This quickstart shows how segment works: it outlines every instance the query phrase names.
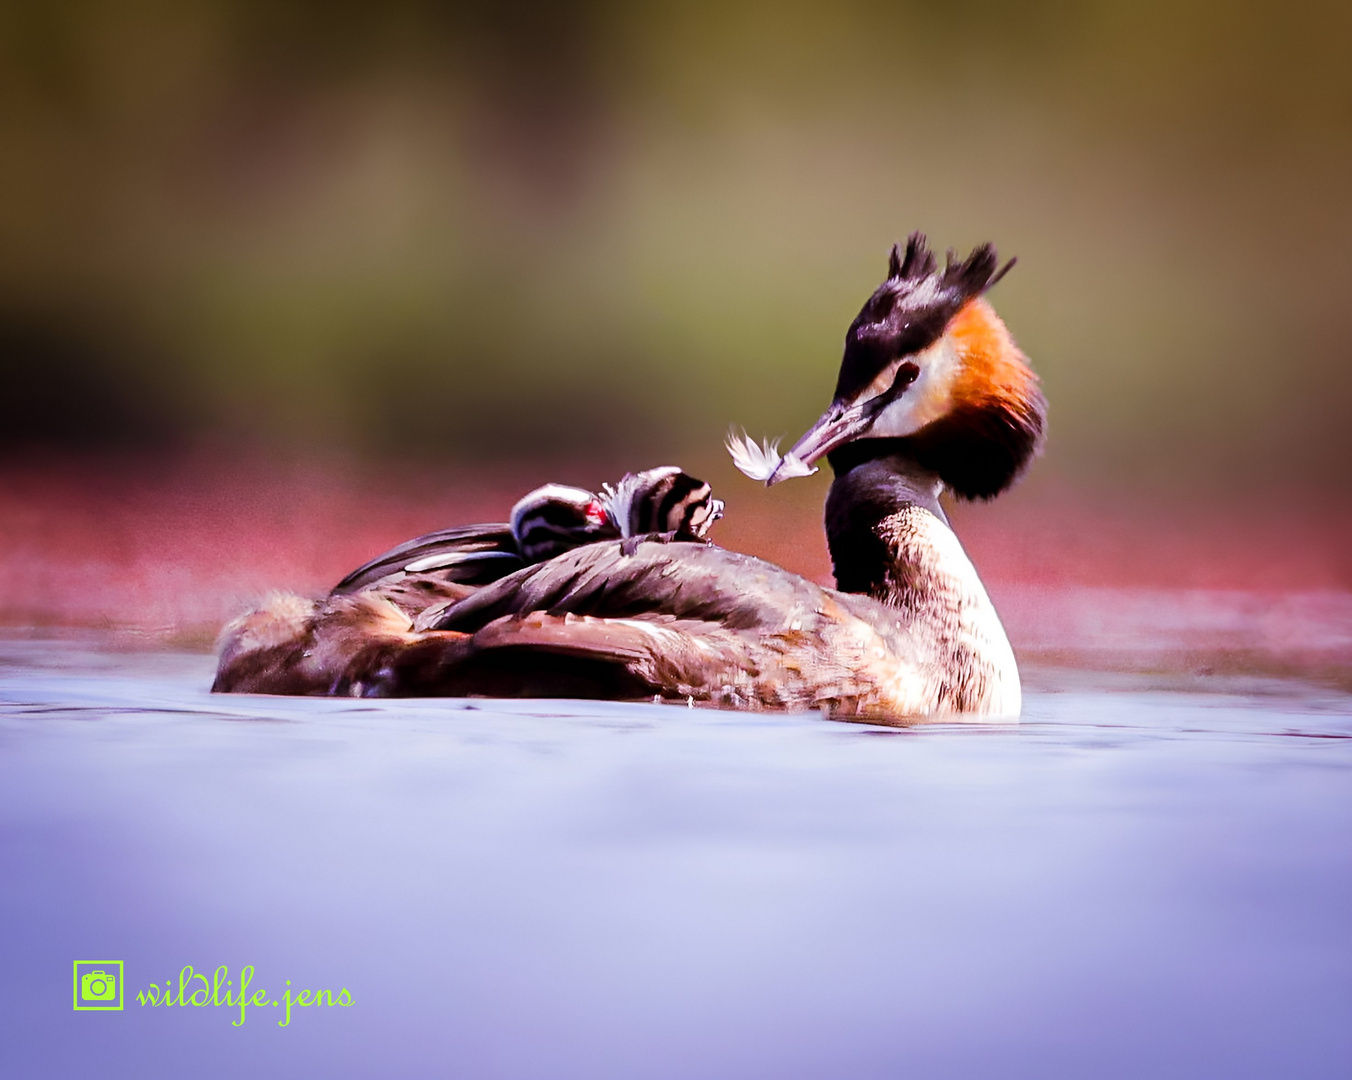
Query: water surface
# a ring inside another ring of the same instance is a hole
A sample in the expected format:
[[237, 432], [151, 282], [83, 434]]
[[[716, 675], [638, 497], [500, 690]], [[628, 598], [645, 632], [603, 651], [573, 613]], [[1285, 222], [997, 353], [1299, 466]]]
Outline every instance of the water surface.
[[[209, 696], [210, 657], [121, 651], [95, 639], [0, 642], [0, 1008], [6, 1076], [617, 1077], [1347, 1077], [1352, 1061], [1352, 696], [1297, 682], [1031, 670], [1023, 724], [900, 729], [650, 705], [564, 702], [333, 701]], [[276, 1008], [235, 1009], [138, 1006], [134, 992], [173, 979], [184, 965], [256, 969], [253, 988], [347, 988], [353, 1006], [296, 1010], [283, 1028]], [[123, 959], [126, 990], [123, 1012], [72, 1010], [72, 961]]]

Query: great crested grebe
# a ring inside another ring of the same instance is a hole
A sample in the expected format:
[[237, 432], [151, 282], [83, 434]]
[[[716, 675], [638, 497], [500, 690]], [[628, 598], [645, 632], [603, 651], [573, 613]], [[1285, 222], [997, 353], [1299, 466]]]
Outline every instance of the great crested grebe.
[[[849, 328], [836, 393], [829, 409], [784, 457], [744, 439], [729, 439], [737, 467], [768, 484], [813, 472], [813, 462], [825, 456], [836, 474], [826, 505], [826, 528], [838, 589], [823, 588], [762, 560], [701, 544], [663, 544], [639, 537], [584, 545], [424, 607], [411, 617], [394, 607], [348, 611], [362, 596], [332, 598], [328, 615], [306, 615], [309, 680], [226, 678], [231, 656], [265, 644], [267, 623], [227, 636], [217, 688], [364, 695], [588, 696], [674, 700], [748, 709], [816, 708], [836, 716], [898, 719], [954, 715], [1015, 716], [1020, 708], [1019, 672], [999, 619], [938, 502], [945, 486], [960, 498], [990, 498], [1007, 489], [1042, 446], [1045, 406], [1036, 375], [983, 295], [1004, 273], [990, 244], [940, 269], [920, 233], [891, 253], [888, 275]], [[294, 613], [277, 611], [274, 632], [294, 640], [299, 625]]]

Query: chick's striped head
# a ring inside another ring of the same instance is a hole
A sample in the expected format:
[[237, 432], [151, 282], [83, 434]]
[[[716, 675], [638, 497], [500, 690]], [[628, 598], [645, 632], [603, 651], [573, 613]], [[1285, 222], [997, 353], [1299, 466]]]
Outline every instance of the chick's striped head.
[[583, 489], [554, 484], [547, 484], [529, 493], [516, 503], [511, 512], [511, 529], [518, 549], [527, 562], [540, 562], [582, 545], [602, 540], [619, 538], [620, 533], [599, 496]]
[[651, 533], [672, 533], [688, 537], [703, 538], [715, 522], [723, 516], [724, 502], [712, 496], [711, 486], [674, 466], [664, 466], [626, 475], [615, 486], [605, 485], [603, 495], [609, 516], [624, 538]]

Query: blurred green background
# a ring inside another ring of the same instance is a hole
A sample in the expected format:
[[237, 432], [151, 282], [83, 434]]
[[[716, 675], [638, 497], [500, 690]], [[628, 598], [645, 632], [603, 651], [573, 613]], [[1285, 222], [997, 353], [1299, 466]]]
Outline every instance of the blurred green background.
[[1160, 483], [1235, 490], [1276, 481], [1337, 491], [1352, 483], [1352, 5], [1335, 2], [957, 2], [472, 4], [227, 2], [154, 4], [8, 0], [0, 9], [0, 445], [8, 455], [125, 447], [170, 452], [214, 447], [430, 460], [602, 455], [645, 466], [658, 458], [714, 453], [730, 423], [795, 437], [829, 400], [845, 328], [883, 273], [888, 244], [919, 228], [941, 249], [991, 240], [1020, 263], [993, 298], [1044, 378], [1052, 408], [1048, 473], [1079, 483]]

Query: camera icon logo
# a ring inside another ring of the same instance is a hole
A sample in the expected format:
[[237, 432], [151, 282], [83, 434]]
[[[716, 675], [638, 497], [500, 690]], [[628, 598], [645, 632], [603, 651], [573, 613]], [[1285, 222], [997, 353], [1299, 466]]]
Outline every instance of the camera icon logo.
[[73, 1004], [75, 1010], [123, 1010], [123, 961], [75, 961], [73, 971]]

